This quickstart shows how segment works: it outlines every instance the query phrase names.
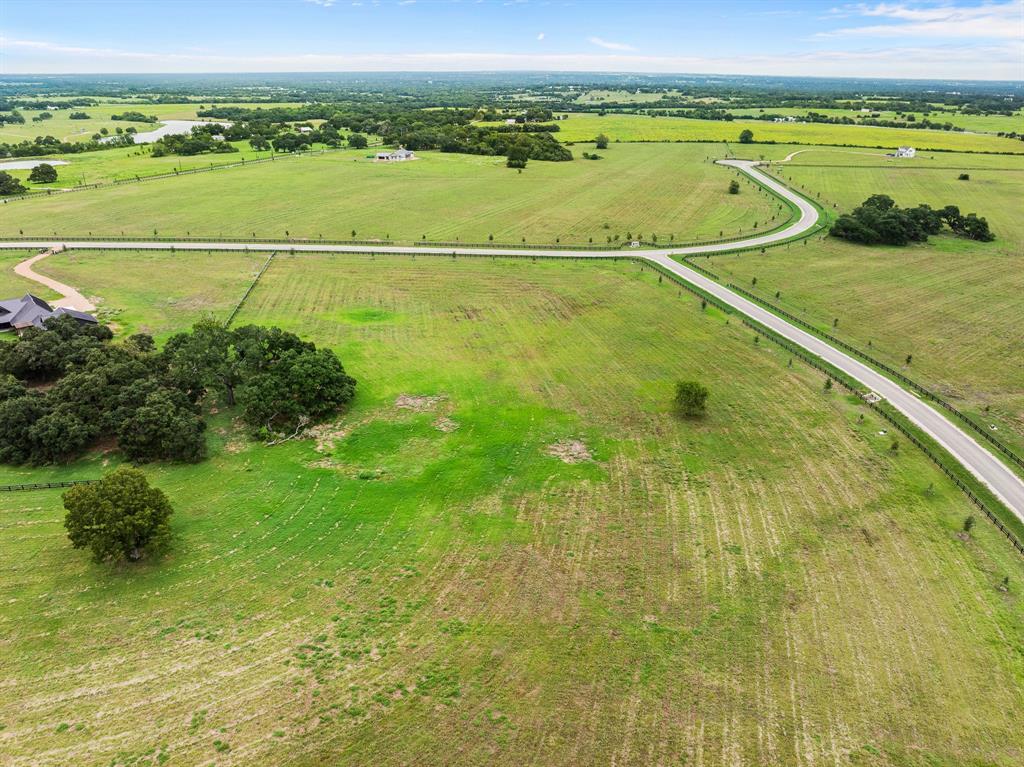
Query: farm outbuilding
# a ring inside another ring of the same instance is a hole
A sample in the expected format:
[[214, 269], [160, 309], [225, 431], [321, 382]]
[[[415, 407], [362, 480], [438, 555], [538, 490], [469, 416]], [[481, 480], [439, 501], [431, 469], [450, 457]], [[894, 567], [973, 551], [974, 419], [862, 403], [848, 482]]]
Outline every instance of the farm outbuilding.
[[390, 152], [378, 152], [375, 156], [375, 161], [390, 162], [396, 162], [416, 159], [415, 153], [402, 147], [398, 149]]

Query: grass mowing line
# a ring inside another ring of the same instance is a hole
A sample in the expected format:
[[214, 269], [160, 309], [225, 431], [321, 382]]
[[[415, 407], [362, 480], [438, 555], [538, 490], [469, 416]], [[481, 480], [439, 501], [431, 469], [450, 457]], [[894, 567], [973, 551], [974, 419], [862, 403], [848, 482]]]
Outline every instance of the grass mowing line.
[[998, 450], [1010, 463], [1015, 470], [1024, 470], [1024, 459], [995, 437], [989, 431], [935, 393], [889, 366], [873, 358], [865, 352], [818, 328], [814, 325], [798, 317], [733, 283], [727, 283], [726, 287], [793, 323], [794, 323], [863, 360], [884, 374], [917, 391], [956, 416]]
[[[307, 162], [263, 163], [248, 175], [226, 173], [194, 176], [153, 186], [110, 185], [92, 195], [65, 198], [51, 197], [28, 206], [11, 208], [4, 234], [31, 232], [57, 238], [71, 233], [151, 236], [153, 232], [245, 237], [317, 239], [406, 240], [476, 242], [499, 241], [519, 244], [523, 235], [531, 242], [605, 243], [607, 234], [654, 233], [666, 244], [673, 232], [678, 240], [718, 236], [720, 231], [749, 231], [777, 214], [778, 204], [758, 195], [726, 196], [729, 176], [705, 160], [705, 147], [627, 147], [604, 162], [538, 163], [525, 175], [509, 174], [499, 158], [427, 152], [422, 161], [384, 168], [367, 160], [363, 152], [341, 151]], [[227, 200], [248, 201], [243, 210], [227, 205]], [[380, 216], [384, 209], [399, 211], [395, 216]]]
[[[269, 157], [252, 159], [247, 161], [243, 157], [240, 161], [216, 165], [212, 163], [207, 167], [200, 167], [166, 173], [162, 173], [143, 176], [137, 175], [132, 178], [117, 179], [52, 190], [29, 191], [23, 194], [4, 198], [2, 204], [17, 201], [50, 196], [72, 192], [76, 192], [162, 179], [173, 178], [212, 171], [256, 165], [276, 161], [277, 154], [273, 154]], [[323, 148], [316, 152], [302, 153], [296, 152], [283, 155], [282, 159], [320, 155], [330, 152], [347, 151], [348, 147], [336, 147], [334, 148]], [[378, 141], [370, 146], [379, 145]]]
[[886, 402], [873, 403], [863, 398], [869, 392], [864, 386], [827, 362], [780, 337], [771, 330], [748, 318], [742, 317], [744, 324], [821, 371], [859, 397], [872, 409], [898, 429], [936, 465], [985, 515], [1007, 538], [1016, 551], [1024, 557], [1024, 544], [1020, 543], [1024, 535], [1024, 524], [986, 487], [949, 455], [946, 450]]
[[[766, 230], [707, 240], [697, 240], [679, 243], [670, 242], [669, 248], [681, 248], [730, 242], [768, 235], [781, 231], [793, 223], [795, 216], [799, 214], [799, 208], [791, 201], [778, 195], [775, 191], [761, 183], [760, 179], [745, 173], [740, 169], [736, 169], [738, 175], [742, 177], [783, 204], [789, 212], [787, 218], [772, 228]], [[639, 239], [641, 245], [652, 248], [665, 247], [657, 242]], [[801, 194], [819, 210], [819, 219], [824, 209], [813, 200]], [[789, 185], [772, 176], [777, 181], [791, 189]], [[799, 236], [809, 236], [806, 232]]]
[[[885, 418], [903, 433], [932, 460], [1008, 539], [1012, 546], [1024, 556], [1024, 544], [1020, 543], [1024, 535], [1024, 526], [994, 494], [950, 456], [948, 452], [890, 406], [883, 408], [864, 400], [866, 404]], [[743, 323], [840, 383], [850, 391], [862, 398], [868, 393], [867, 388], [824, 360], [779, 336], [775, 332], [745, 316], [741, 316]], [[642, 266], [650, 265], [662, 275], [728, 314], [737, 314], [733, 308], [657, 264], [635, 259]]]
[[[812, 228], [787, 238], [758, 245], [746, 246], [703, 254], [692, 254], [684, 255], [679, 259], [689, 267], [720, 282], [720, 277], [712, 272], [696, 264], [693, 260], [702, 257], [708, 260], [712, 257], [723, 255], [734, 255], [746, 252], [763, 252], [768, 248], [774, 248], [803, 240], [807, 241], [827, 228], [830, 228], [835, 216], [834, 212], [824, 207], [818, 202], [804, 195], [783, 181], [776, 179], [781, 184], [802, 197], [818, 210], [818, 221]], [[787, 204], [792, 205], [791, 201], [785, 200]], [[729, 242], [728, 238], [719, 242]]]

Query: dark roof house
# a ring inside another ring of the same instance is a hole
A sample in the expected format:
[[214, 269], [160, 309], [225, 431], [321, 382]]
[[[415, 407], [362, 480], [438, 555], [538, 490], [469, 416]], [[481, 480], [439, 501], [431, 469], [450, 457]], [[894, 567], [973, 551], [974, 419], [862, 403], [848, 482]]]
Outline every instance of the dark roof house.
[[31, 294], [27, 294], [20, 298], [0, 300], [0, 332], [19, 331], [28, 327], [44, 328], [45, 319], [67, 315], [82, 323], [97, 324], [96, 318], [89, 314], [71, 308], [59, 307], [55, 309], [42, 299]]

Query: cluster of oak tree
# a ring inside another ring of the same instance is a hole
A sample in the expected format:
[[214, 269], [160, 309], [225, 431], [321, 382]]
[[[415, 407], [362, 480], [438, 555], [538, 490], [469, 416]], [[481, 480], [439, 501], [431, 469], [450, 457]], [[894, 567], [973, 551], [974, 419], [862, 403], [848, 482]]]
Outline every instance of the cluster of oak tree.
[[[0, 196], [5, 196], [25, 194], [28, 190], [21, 181], [9, 173], [0, 170]], [[49, 164], [43, 163], [32, 168], [28, 179], [34, 183], [52, 183], [57, 181], [58, 175], [55, 167]]]
[[119, 343], [111, 343], [112, 333], [105, 325], [83, 325], [66, 316], [46, 320], [46, 329], [28, 328], [17, 339], [0, 345], [0, 462], [41, 464], [70, 461], [101, 440], [115, 440], [125, 457], [137, 463], [156, 460], [197, 461], [205, 457], [205, 424], [199, 402], [208, 394], [240, 408], [242, 418], [256, 436], [267, 438], [298, 433], [306, 423], [331, 415], [353, 398], [356, 381], [346, 374], [336, 355], [275, 327], [245, 326], [231, 331], [215, 321], [199, 321], [190, 331], [176, 334], [158, 351], [150, 335], [136, 334]]
[[905, 245], [911, 242], [926, 242], [929, 235], [939, 234], [946, 225], [955, 235], [978, 241], [991, 241], [995, 239], [986, 219], [973, 213], [963, 215], [957, 206], [949, 205], [937, 210], [923, 203], [914, 208], [902, 208], [888, 195], [873, 195], [850, 213], [840, 216], [829, 231], [833, 236], [865, 244]]

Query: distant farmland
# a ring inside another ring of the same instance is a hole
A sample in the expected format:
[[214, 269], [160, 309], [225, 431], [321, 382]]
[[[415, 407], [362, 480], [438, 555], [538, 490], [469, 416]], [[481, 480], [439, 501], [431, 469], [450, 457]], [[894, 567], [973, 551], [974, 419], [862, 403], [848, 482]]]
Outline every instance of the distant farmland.
[[532, 243], [603, 244], [613, 238], [657, 235], [662, 242], [733, 235], [780, 225], [789, 215], [789, 208], [745, 182], [741, 195], [728, 195], [727, 188], [735, 173], [708, 160], [725, 153], [721, 145], [617, 146], [601, 152], [603, 160], [584, 160], [578, 150], [573, 162], [534, 162], [521, 174], [505, 167], [504, 158], [429, 152], [416, 161], [386, 167], [366, 160], [367, 151], [351, 151], [283, 160], [274, 163], [12, 203], [4, 208], [0, 231], [8, 234], [22, 231], [42, 236], [87, 234], [166, 235], [332, 238], [380, 238], [476, 242]]
[[603, 116], [593, 113], [571, 113], [566, 120], [559, 122], [558, 140], [569, 142], [589, 142], [602, 132], [614, 142], [661, 141], [722, 141], [737, 142], [740, 132], [745, 129], [753, 130], [755, 140], [782, 143], [825, 144], [893, 148], [903, 145], [952, 151], [1005, 152], [1024, 154], [1024, 142], [987, 134], [957, 133], [944, 131], [806, 123], [778, 123], [756, 120], [720, 121], [610, 113]]
[[872, 354], [894, 366], [903, 366], [907, 354], [914, 356], [908, 374], [935, 387], [983, 421], [1000, 427], [1000, 437], [1024, 450], [1024, 338], [1019, 331], [1024, 324], [1024, 223], [1018, 210], [1024, 195], [1024, 170], [970, 169], [970, 181], [958, 181], [958, 167], [970, 168], [971, 155], [949, 155], [943, 169], [932, 169], [928, 161], [915, 161], [883, 167], [835, 167], [835, 163], [865, 159], [857, 156], [814, 151], [795, 158], [807, 164], [817, 158], [821, 166], [787, 164], [774, 171], [795, 186], [849, 210], [872, 194], [889, 194], [901, 205], [929, 204], [936, 208], [950, 203], [987, 217], [998, 238], [992, 243], [975, 243], [947, 236], [933, 238], [928, 244], [902, 248], [866, 247], [836, 240], [811, 241], [808, 245], [711, 259], [711, 269], [771, 300], [780, 292], [780, 305], [865, 349], [870, 341]]

